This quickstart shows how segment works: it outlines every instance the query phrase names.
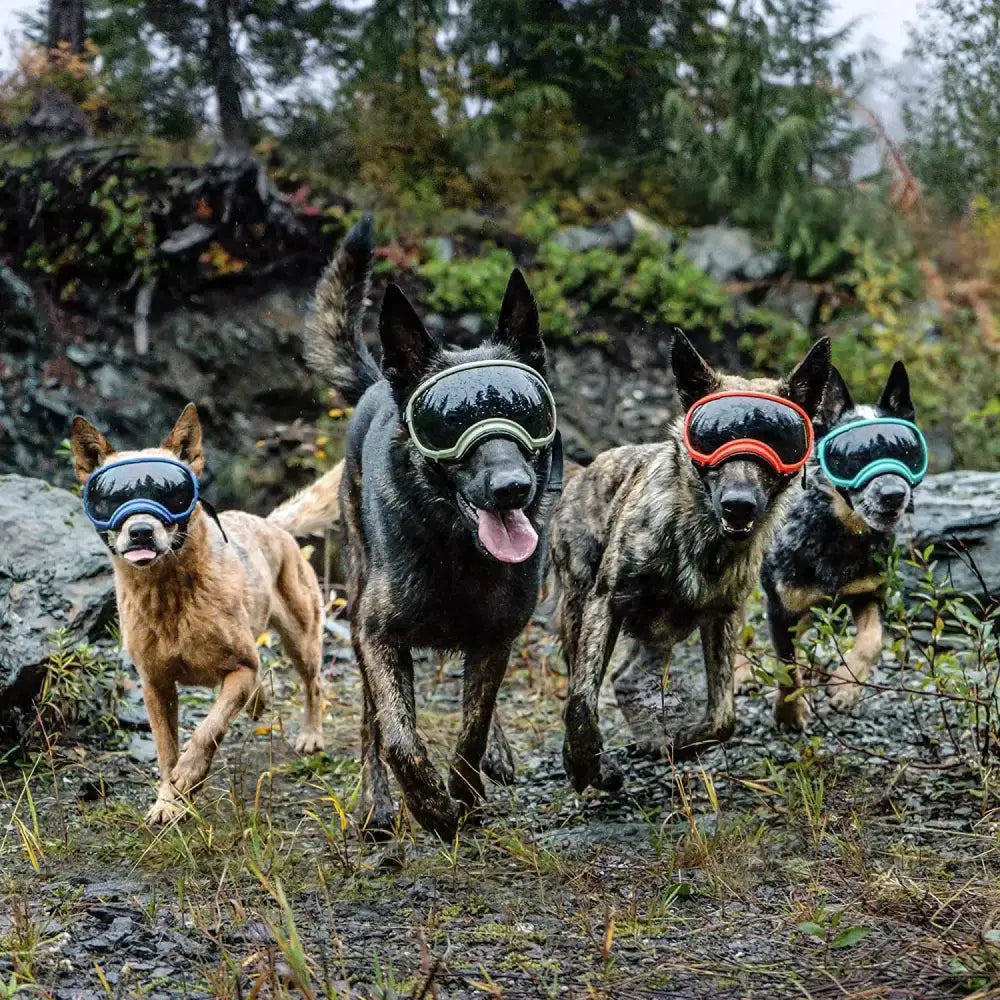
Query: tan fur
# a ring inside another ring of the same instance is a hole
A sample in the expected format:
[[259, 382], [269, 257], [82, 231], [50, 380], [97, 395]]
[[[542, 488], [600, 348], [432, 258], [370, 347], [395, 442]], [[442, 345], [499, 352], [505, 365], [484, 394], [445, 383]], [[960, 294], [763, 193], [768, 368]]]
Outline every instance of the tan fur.
[[[134, 515], [109, 537], [123, 642], [139, 673], [160, 767], [159, 795], [146, 817], [152, 823], [172, 821], [184, 812], [183, 799], [205, 780], [215, 752], [231, 722], [257, 693], [259, 662], [255, 637], [273, 626], [303, 681], [305, 701], [303, 725], [295, 748], [310, 753], [323, 747], [320, 674], [323, 612], [317, 579], [289, 533], [259, 517], [234, 510], [219, 516], [229, 541], [199, 505], [188, 522], [186, 542], [176, 551], [169, 547], [176, 530], [157, 523], [154, 536], [155, 561], [145, 567], [134, 566], [121, 555], [129, 523], [141, 515]], [[100, 465], [121, 458], [143, 455], [180, 458], [199, 474], [204, 466], [200, 426], [194, 405], [190, 403], [162, 447], [136, 452], [117, 452], [82, 416], [74, 419], [72, 445], [76, 474], [82, 483]], [[216, 703], [180, 751], [177, 685], [222, 686]]]
[[839, 492], [833, 491], [831, 495], [835, 516], [851, 531], [857, 534], [865, 533], [870, 530], [863, 518], [849, 506]]
[[835, 710], [845, 712], [856, 704], [881, 652], [882, 646], [882, 625], [877, 601], [869, 601], [853, 607], [852, 612], [856, 628], [856, 640], [830, 678], [827, 686], [831, 705]]

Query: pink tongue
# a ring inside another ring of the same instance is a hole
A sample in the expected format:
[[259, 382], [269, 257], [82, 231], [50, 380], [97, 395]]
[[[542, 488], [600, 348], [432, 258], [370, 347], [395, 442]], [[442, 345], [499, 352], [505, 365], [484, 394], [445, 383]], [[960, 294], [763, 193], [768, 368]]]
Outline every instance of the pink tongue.
[[125, 559], [131, 562], [137, 562], [155, 558], [156, 552], [146, 549], [135, 549], [126, 551], [123, 555]]
[[522, 510], [514, 510], [502, 512], [491, 512], [478, 509], [478, 538], [490, 554], [500, 561], [508, 563], [519, 563], [529, 558], [535, 551], [538, 541], [537, 533]]

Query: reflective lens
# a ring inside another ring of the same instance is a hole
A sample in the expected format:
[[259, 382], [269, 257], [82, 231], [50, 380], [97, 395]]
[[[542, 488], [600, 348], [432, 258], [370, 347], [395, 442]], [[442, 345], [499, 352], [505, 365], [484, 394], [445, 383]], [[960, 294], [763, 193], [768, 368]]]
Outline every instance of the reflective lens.
[[461, 457], [474, 442], [486, 436], [506, 434], [520, 441], [530, 449], [541, 449], [551, 442], [556, 430], [556, 414], [551, 394], [544, 380], [532, 369], [514, 362], [488, 361], [456, 366], [430, 379], [417, 389], [407, 407], [406, 419], [413, 441], [424, 454], [437, 459], [453, 459]]
[[[928, 457], [925, 440], [917, 428], [909, 422], [886, 418], [860, 422], [833, 430], [821, 444], [820, 456], [824, 470], [839, 485], [858, 485], [857, 481], [867, 471], [872, 471], [872, 476], [891, 469], [884, 463], [896, 463], [907, 472], [912, 484], [920, 481], [926, 472]], [[875, 468], [877, 463], [882, 463], [882, 467]]]
[[808, 457], [811, 441], [807, 419], [801, 411], [788, 401], [764, 395], [733, 393], [708, 398], [693, 405], [687, 425], [688, 449], [708, 462], [722, 449], [735, 442], [758, 442], [774, 453], [784, 466], [798, 466]]
[[192, 471], [181, 463], [164, 458], [123, 460], [98, 469], [90, 477], [84, 490], [84, 507], [89, 518], [97, 525], [111, 526], [117, 512], [131, 501], [147, 501], [159, 507], [173, 519], [182, 519], [190, 515], [197, 501], [197, 481]]

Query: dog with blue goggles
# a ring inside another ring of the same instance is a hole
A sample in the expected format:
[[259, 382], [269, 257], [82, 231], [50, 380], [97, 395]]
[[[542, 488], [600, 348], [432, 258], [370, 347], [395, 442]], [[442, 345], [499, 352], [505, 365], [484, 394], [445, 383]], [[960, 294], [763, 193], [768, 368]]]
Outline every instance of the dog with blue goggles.
[[86, 515], [99, 532], [116, 531], [132, 515], [143, 513], [153, 516], [168, 526], [186, 524], [200, 500], [198, 479], [190, 468], [179, 461], [164, 457], [142, 456], [114, 461], [95, 470], [87, 480], [83, 493], [83, 504]]
[[840, 490], [857, 490], [879, 475], [892, 474], [901, 476], [912, 487], [918, 485], [927, 473], [928, 463], [928, 451], [925, 439], [916, 425], [908, 420], [890, 417], [879, 417], [852, 421], [831, 430], [817, 445], [817, 457], [822, 470], [830, 482]]

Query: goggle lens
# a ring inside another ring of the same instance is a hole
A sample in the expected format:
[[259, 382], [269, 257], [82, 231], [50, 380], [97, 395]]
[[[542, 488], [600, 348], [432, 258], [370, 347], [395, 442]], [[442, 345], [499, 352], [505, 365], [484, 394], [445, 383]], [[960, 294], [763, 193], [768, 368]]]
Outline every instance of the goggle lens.
[[100, 468], [91, 475], [84, 492], [84, 504], [87, 515], [95, 524], [112, 526], [116, 513], [128, 502], [140, 500], [149, 501], [163, 508], [171, 517], [179, 519], [189, 516], [197, 500], [197, 481], [192, 471], [182, 464], [166, 459], [127, 460]]

